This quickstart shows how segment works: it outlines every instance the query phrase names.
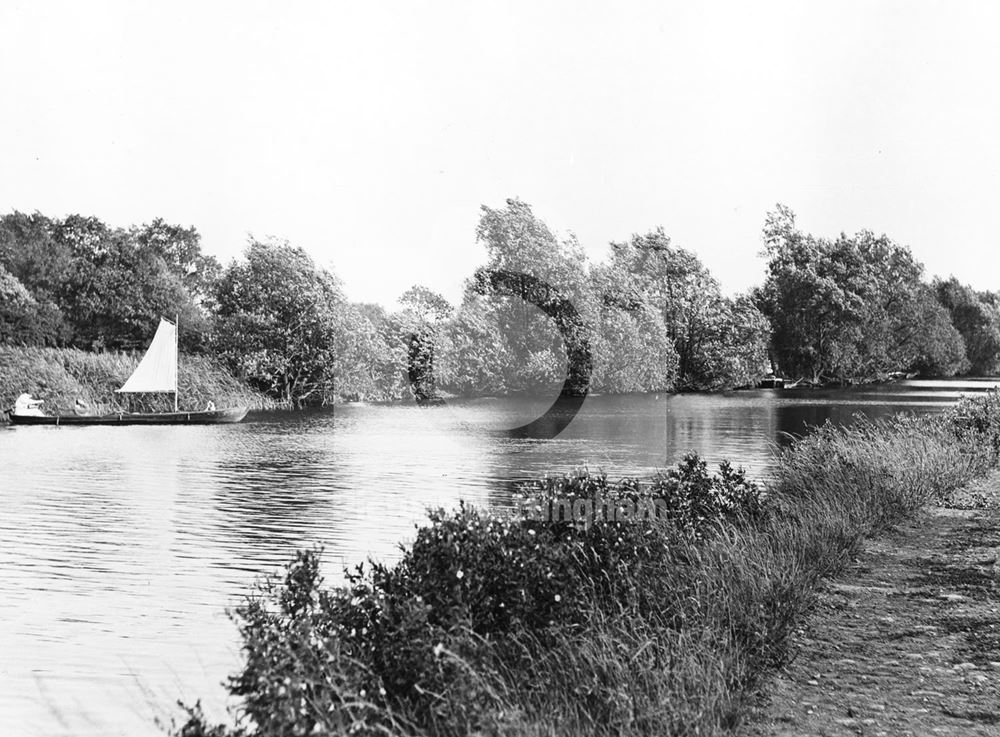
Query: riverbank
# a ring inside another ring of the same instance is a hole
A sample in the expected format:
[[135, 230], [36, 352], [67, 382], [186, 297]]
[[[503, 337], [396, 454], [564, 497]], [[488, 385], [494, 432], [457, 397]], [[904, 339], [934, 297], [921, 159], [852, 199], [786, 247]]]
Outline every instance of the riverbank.
[[1000, 476], [979, 490], [981, 500], [991, 502], [986, 509], [931, 508], [877, 540], [870, 541], [842, 575], [824, 585], [806, 625], [792, 636], [793, 662], [776, 676], [766, 703], [742, 734], [746, 737], [877, 734], [898, 735], [929, 735], [938, 734], [995, 735], [1000, 727], [1000, 634], [997, 611], [1000, 606]]
[[[27, 392], [45, 401], [44, 410], [48, 413], [72, 413], [77, 398], [81, 398], [98, 413], [126, 410], [132, 407], [149, 411], [172, 408], [173, 396], [149, 396], [127, 398], [114, 393], [130, 375], [142, 356], [138, 354], [111, 352], [90, 352], [76, 349], [54, 348], [25, 348], [0, 346], [0, 413], [11, 407], [21, 392]], [[232, 375], [209, 357], [181, 354], [179, 371], [179, 404], [182, 409], [203, 409], [210, 400], [219, 407], [247, 405], [253, 409], [271, 409], [280, 407], [278, 403], [253, 389]]]
[[[244, 642], [245, 666], [229, 684], [240, 705], [240, 724], [266, 734], [471, 734], [712, 734], [732, 729], [745, 719], [773, 672], [788, 662], [790, 641], [814, 603], [819, 584], [848, 566], [863, 540], [905, 520], [929, 503], [941, 503], [996, 465], [1000, 439], [1000, 398], [994, 393], [962, 403], [944, 417], [861, 423], [849, 430], [826, 426], [780, 454], [773, 482], [763, 490], [726, 465], [713, 477], [696, 457], [651, 482], [614, 481], [588, 474], [539, 482], [529, 489], [527, 516], [496, 517], [469, 507], [434, 514], [398, 564], [355, 570], [347, 588], [324, 589], [318, 555], [304, 551], [289, 568], [284, 583], [260, 592], [233, 613]], [[530, 513], [555, 501], [580, 511], [589, 522], [573, 524]], [[210, 727], [195, 710], [179, 735], [238, 735], [238, 728]], [[651, 518], [634, 512], [647, 504], [667, 511]], [[595, 510], [616, 510], [612, 519], [594, 517]]]

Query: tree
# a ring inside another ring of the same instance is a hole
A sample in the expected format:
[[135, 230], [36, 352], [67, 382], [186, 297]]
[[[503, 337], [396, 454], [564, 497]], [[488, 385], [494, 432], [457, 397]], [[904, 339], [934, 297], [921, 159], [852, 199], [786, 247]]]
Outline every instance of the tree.
[[139, 249], [149, 249], [163, 259], [168, 268], [184, 285], [187, 290], [199, 301], [209, 296], [213, 284], [221, 272], [221, 266], [215, 257], [201, 253], [201, 236], [194, 227], [185, 228], [167, 223], [159, 217], [150, 223], [131, 228], [129, 232], [129, 238]]
[[437, 398], [436, 379], [434, 368], [435, 352], [443, 336], [442, 326], [453, 310], [450, 304], [440, 295], [424, 286], [414, 285], [397, 300], [405, 308], [398, 317], [401, 334], [407, 345], [407, 367], [410, 386], [419, 403]]
[[953, 324], [964, 340], [968, 362], [968, 370], [975, 375], [993, 375], [1000, 371], [1000, 314], [993, 295], [986, 293], [978, 293], [970, 287], [960, 283], [954, 276], [946, 280], [937, 279], [932, 285], [938, 301], [949, 313]]
[[405, 381], [406, 357], [398, 325], [382, 306], [372, 304], [345, 304], [335, 331], [336, 371], [336, 391], [338, 396], [359, 400], [390, 400], [405, 397], [407, 390]]
[[476, 230], [477, 241], [486, 247], [488, 258], [486, 269], [523, 273], [546, 282], [574, 301], [583, 297], [586, 285], [586, 257], [574, 235], [560, 241], [542, 220], [535, 216], [530, 205], [514, 198], [506, 200], [506, 208], [496, 209], [483, 205], [481, 217]]
[[441, 323], [453, 315], [454, 309], [444, 297], [423, 285], [415, 285], [406, 291], [398, 300], [405, 310], [411, 313], [420, 325], [433, 325]]
[[770, 335], [770, 323], [747, 296], [739, 296], [734, 299], [722, 298], [713, 303], [713, 308], [705, 322], [710, 326], [707, 339], [699, 345], [699, 350], [693, 352], [687, 382], [690, 387], [705, 391], [719, 391], [756, 385], [764, 375], [768, 366], [767, 348]]
[[32, 346], [53, 345], [57, 344], [62, 336], [64, 327], [61, 314], [49, 303], [40, 305], [23, 284], [0, 264], [0, 344], [20, 344]]
[[445, 325], [437, 346], [434, 368], [437, 385], [459, 394], [479, 396], [503, 394], [524, 383], [512, 356], [507, 338], [502, 329], [502, 318], [496, 313], [503, 308], [491, 297], [469, 293], [454, 318]]
[[0, 309], [7, 310], [9, 315], [18, 315], [22, 313], [36, 301], [19, 280], [8, 272], [4, 267], [0, 264]]
[[206, 318], [179, 275], [170, 270], [165, 260], [151, 246], [134, 243], [124, 230], [108, 230], [104, 237], [79, 243], [74, 248], [74, 268], [62, 298], [66, 313], [72, 316], [74, 331], [73, 343], [84, 347], [133, 350], [144, 347], [149, 341], [161, 316], [178, 317], [181, 324], [180, 338], [183, 347], [189, 350], [198, 349], [204, 344], [208, 326]]
[[673, 389], [677, 379], [679, 359], [673, 341], [666, 328], [661, 312], [638, 292], [629, 278], [621, 270], [602, 264], [594, 267], [591, 272], [593, 292], [602, 296], [593, 344], [594, 354], [594, 387], [597, 391], [618, 393], [623, 392], [668, 391]]
[[725, 389], [753, 383], [762, 376], [766, 367], [767, 321], [748, 300], [733, 301], [723, 296], [718, 283], [695, 255], [689, 251], [674, 247], [662, 227], [644, 235], [634, 235], [629, 242], [612, 243], [611, 272], [619, 275], [609, 287], [614, 299], [623, 304], [648, 304], [659, 313], [667, 335], [673, 343], [678, 359], [678, 383], [682, 388], [701, 390]]
[[214, 289], [213, 300], [215, 315], [214, 345], [220, 356], [240, 375], [262, 390], [291, 404], [321, 403], [333, 397], [338, 369], [344, 369], [348, 357], [338, 354], [348, 330], [345, 299], [338, 281], [330, 272], [318, 268], [303, 250], [280, 240], [259, 241], [251, 239], [242, 261], [231, 263], [223, 272]]
[[924, 285], [917, 293], [912, 306], [910, 319], [897, 321], [895, 339], [899, 348], [902, 365], [928, 376], [950, 376], [967, 371], [971, 365], [966, 354], [965, 340], [953, 324], [949, 312], [937, 301], [933, 288]]
[[768, 258], [768, 272], [764, 285], [758, 290], [755, 301], [771, 322], [773, 349], [781, 370], [792, 375], [805, 375], [813, 380], [845, 378], [858, 370], [857, 345], [861, 338], [865, 311], [864, 298], [851, 280], [860, 284], [864, 278], [856, 255], [849, 250], [802, 233], [795, 226], [794, 213], [780, 204], [776, 211], [768, 214], [764, 230], [765, 254]]
[[[477, 241], [486, 246], [488, 261], [467, 284], [465, 300], [460, 310], [473, 309], [476, 317], [462, 323], [495, 336], [502, 341], [502, 349], [489, 351], [496, 357], [502, 356], [503, 362], [484, 374], [482, 362], [476, 359], [479, 369], [470, 373], [480, 376], [493, 375], [497, 383], [488, 392], [515, 391], [536, 391], [562, 385], [567, 373], [567, 362], [562, 337], [554, 321], [531, 301], [537, 297], [526, 293], [514, 297], [495, 285], [501, 283], [508, 285], [522, 274], [529, 278], [524, 281], [544, 285], [546, 299], [555, 301], [566, 299], [580, 315], [592, 315], [588, 302], [586, 257], [574, 236], [559, 240], [542, 220], [536, 217], [529, 205], [516, 199], [508, 199], [504, 209], [493, 209], [484, 205], [476, 233]], [[471, 359], [469, 342], [457, 338], [465, 356]], [[489, 327], [482, 324], [483, 319], [492, 322]]]
[[55, 302], [71, 269], [71, 252], [59, 239], [57, 235], [60, 223], [36, 212], [30, 216], [16, 211], [0, 218], [0, 263], [29, 290], [34, 298], [39, 301]]
[[[61, 220], [15, 212], [0, 218], [0, 263], [26, 288], [36, 305], [22, 319], [21, 340], [51, 344], [69, 344], [87, 348], [137, 349], [147, 344], [161, 316], [179, 316], [182, 322], [182, 346], [194, 350], [204, 345], [205, 319], [189, 288], [194, 286], [180, 269], [172, 269], [167, 260], [177, 254], [151, 235], [150, 225], [128, 231], [113, 229], [95, 217], [71, 215]], [[197, 233], [155, 221], [156, 229], [180, 233], [188, 239], [188, 253], [198, 257]]]
[[[31, 344], [61, 344], [69, 338], [71, 329], [60, 308], [59, 298], [71, 269], [71, 252], [54, 238], [58, 223], [38, 213], [29, 215], [15, 211], [0, 218], [0, 266], [26, 290], [31, 299], [30, 306], [21, 306], [16, 328], [17, 340]], [[14, 340], [14, 333], [7, 333], [6, 340]], [[7, 330], [15, 330], [10, 324]]]
[[[780, 204], [775, 212], [769, 213], [764, 228], [765, 254], [768, 258], [767, 277], [763, 286], [755, 292], [755, 301], [772, 324], [772, 350], [783, 372], [818, 381], [876, 380], [896, 370], [931, 370], [954, 373], [962, 364], [957, 355], [959, 337], [927, 300], [926, 287], [921, 280], [923, 268], [907, 249], [867, 230], [850, 237], [842, 233], [836, 240], [817, 238], [797, 230], [793, 212]], [[935, 331], [921, 335], [916, 332], [921, 318], [932, 321]]]

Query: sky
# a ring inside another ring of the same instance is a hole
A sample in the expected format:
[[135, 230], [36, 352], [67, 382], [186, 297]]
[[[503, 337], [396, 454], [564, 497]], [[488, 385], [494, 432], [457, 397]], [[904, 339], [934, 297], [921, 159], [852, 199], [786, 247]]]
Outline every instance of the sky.
[[610, 243], [662, 225], [675, 244], [696, 252], [730, 294], [745, 290], [764, 278], [760, 233], [767, 211], [780, 201], [796, 212], [800, 228], [824, 237], [870, 228], [910, 247], [931, 275], [954, 275], [980, 289], [1000, 289], [994, 256], [1000, 225], [1000, 86], [995, 82], [1000, 63], [1000, 5], [983, 2], [694, 3], [630, 2], [168, 2], [3, 2], [0, 9], [0, 211], [95, 215], [111, 225], [126, 226], [158, 218], [199, 229], [204, 249], [225, 262], [240, 254], [249, 236], [285, 238], [340, 275], [349, 298], [392, 306], [403, 291], [419, 282], [456, 301], [464, 280], [486, 257], [474, 236], [481, 206], [502, 207], [509, 196], [523, 199], [559, 234], [575, 233], [592, 259], [604, 259]]

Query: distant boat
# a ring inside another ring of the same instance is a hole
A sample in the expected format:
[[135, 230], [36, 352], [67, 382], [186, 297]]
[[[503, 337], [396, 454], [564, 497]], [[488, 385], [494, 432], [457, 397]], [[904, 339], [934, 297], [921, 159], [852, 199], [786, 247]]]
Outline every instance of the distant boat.
[[758, 383], [758, 388], [773, 389], [777, 389], [786, 388], [787, 379], [775, 376], [767, 376]]
[[240, 422], [247, 414], [249, 408], [244, 406], [219, 410], [213, 408], [201, 411], [181, 411], [178, 407], [178, 332], [177, 323], [161, 318], [159, 326], [147, 351], [131, 376], [116, 393], [174, 393], [174, 408], [173, 412], [149, 413], [126, 413], [122, 412], [99, 415], [72, 414], [68, 415], [10, 415], [11, 422], [16, 425], [141, 425], [164, 424], [223, 424]]

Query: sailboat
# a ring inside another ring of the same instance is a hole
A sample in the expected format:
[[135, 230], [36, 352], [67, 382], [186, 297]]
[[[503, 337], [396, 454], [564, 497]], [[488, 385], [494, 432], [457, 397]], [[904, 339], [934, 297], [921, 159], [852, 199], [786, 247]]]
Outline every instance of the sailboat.
[[201, 411], [181, 411], [178, 407], [178, 324], [162, 318], [149, 347], [133, 373], [116, 393], [174, 393], [174, 408], [172, 412], [149, 413], [126, 413], [122, 412], [100, 415], [72, 415], [12, 414], [9, 419], [16, 425], [133, 425], [156, 424], [216, 424], [240, 422], [247, 415], [248, 407], [238, 407], [219, 410], [213, 409]]

